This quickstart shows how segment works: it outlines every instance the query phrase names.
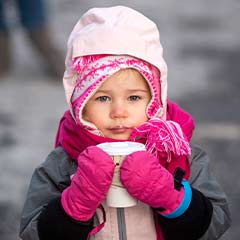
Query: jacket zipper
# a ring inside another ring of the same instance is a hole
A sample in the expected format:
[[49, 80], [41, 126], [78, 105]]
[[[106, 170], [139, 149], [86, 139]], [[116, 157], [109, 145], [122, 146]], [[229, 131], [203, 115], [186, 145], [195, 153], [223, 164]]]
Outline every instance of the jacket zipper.
[[118, 228], [119, 236], [119, 240], [127, 240], [126, 231], [125, 217], [124, 208], [117, 208], [117, 214]]

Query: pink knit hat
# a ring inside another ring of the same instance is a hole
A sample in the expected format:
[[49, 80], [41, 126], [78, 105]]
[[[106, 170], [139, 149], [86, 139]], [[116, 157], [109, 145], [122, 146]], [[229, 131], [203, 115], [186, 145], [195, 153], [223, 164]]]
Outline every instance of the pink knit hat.
[[66, 66], [63, 81], [66, 98], [75, 121], [98, 135], [96, 127], [90, 123], [83, 120], [82, 115], [83, 108], [88, 100], [108, 77], [121, 69], [132, 68], [137, 70], [146, 80], [149, 86], [151, 92], [152, 98], [148, 105], [146, 114], [150, 118], [148, 122], [142, 124], [139, 128], [135, 129], [130, 137], [133, 141], [140, 137], [147, 137], [146, 142], [146, 147], [156, 154], [166, 153], [170, 162], [172, 153], [178, 155], [188, 155], [190, 152], [189, 142], [184, 135], [179, 124], [172, 121], [166, 121], [167, 107], [167, 66], [163, 57], [163, 50], [160, 40], [159, 32], [156, 24], [142, 14], [130, 8], [122, 6], [115, 6], [104, 8], [95, 8], [91, 9], [84, 14], [77, 23], [69, 36], [67, 53], [65, 62]]
[[135, 69], [141, 73], [148, 83], [152, 94], [152, 98], [147, 108], [147, 114], [149, 118], [155, 117], [166, 118], [167, 96], [167, 67], [162, 55], [163, 52], [159, 37], [159, 32], [155, 23], [140, 13], [130, 8], [122, 6], [104, 8], [93, 8], [86, 12], [80, 19], [75, 26], [69, 37], [68, 44], [68, 49], [65, 62], [66, 68], [63, 79], [66, 98], [73, 116], [78, 124], [86, 126], [91, 129], [95, 127], [82, 120], [82, 111], [87, 101], [104, 81], [108, 77], [121, 69], [130, 68]]
[[78, 75], [73, 93], [71, 99], [72, 112], [73, 116], [78, 124], [86, 127], [91, 130], [96, 129], [96, 127], [90, 123], [85, 121], [82, 116], [83, 109], [87, 102], [94, 94], [97, 90], [107, 78], [115, 73], [121, 69], [125, 69], [130, 68], [137, 70], [146, 80], [149, 86], [151, 92], [152, 98], [150, 102], [147, 107], [147, 116], [150, 118], [157, 116], [162, 109], [162, 105], [160, 99], [160, 79], [159, 70], [152, 65], [142, 60], [130, 56], [120, 55], [92, 55], [88, 56], [85, 56], [74, 59], [73, 63], [73, 67]]

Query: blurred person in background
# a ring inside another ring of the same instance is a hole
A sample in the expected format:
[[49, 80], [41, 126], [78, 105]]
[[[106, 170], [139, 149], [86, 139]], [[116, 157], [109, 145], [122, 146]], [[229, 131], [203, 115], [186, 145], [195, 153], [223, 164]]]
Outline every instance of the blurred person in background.
[[[50, 35], [47, 19], [46, 12], [46, 6], [44, 0], [14, 0], [14, 4], [17, 9], [21, 23], [26, 32], [26, 34], [33, 46], [37, 51], [43, 59], [47, 69], [49, 75], [55, 78], [62, 77], [62, 70], [64, 66], [64, 59], [60, 51], [56, 48]], [[11, 55], [12, 49], [10, 37], [10, 28], [7, 23], [6, 9], [8, 1], [0, 0], [0, 76], [8, 73], [10, 69], [11, 65]]]

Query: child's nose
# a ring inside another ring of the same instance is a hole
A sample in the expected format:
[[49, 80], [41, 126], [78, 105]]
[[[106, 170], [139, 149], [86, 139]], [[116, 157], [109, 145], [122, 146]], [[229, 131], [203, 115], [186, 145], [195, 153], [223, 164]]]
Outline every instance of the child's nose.
[[128, 112], [126, 107], [124, 105], [120, 104], [114, 104], [111, 109], [110, 117], [113, 118], [126, 118], [128, 116]]

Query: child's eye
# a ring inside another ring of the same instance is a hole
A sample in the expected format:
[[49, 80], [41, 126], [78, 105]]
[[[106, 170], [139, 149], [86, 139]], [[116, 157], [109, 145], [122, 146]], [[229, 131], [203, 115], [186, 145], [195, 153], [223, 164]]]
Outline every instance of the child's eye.
[[96, 101], [105, 102], [110, 100], [110, 97], [106, 96], [100, 96], [96, 98]]
[[128, 99], [131, 101], [137, 101], [141, 99], [141, 97], [136, 95], [132, 95], [134, 96], [130, 96]]

